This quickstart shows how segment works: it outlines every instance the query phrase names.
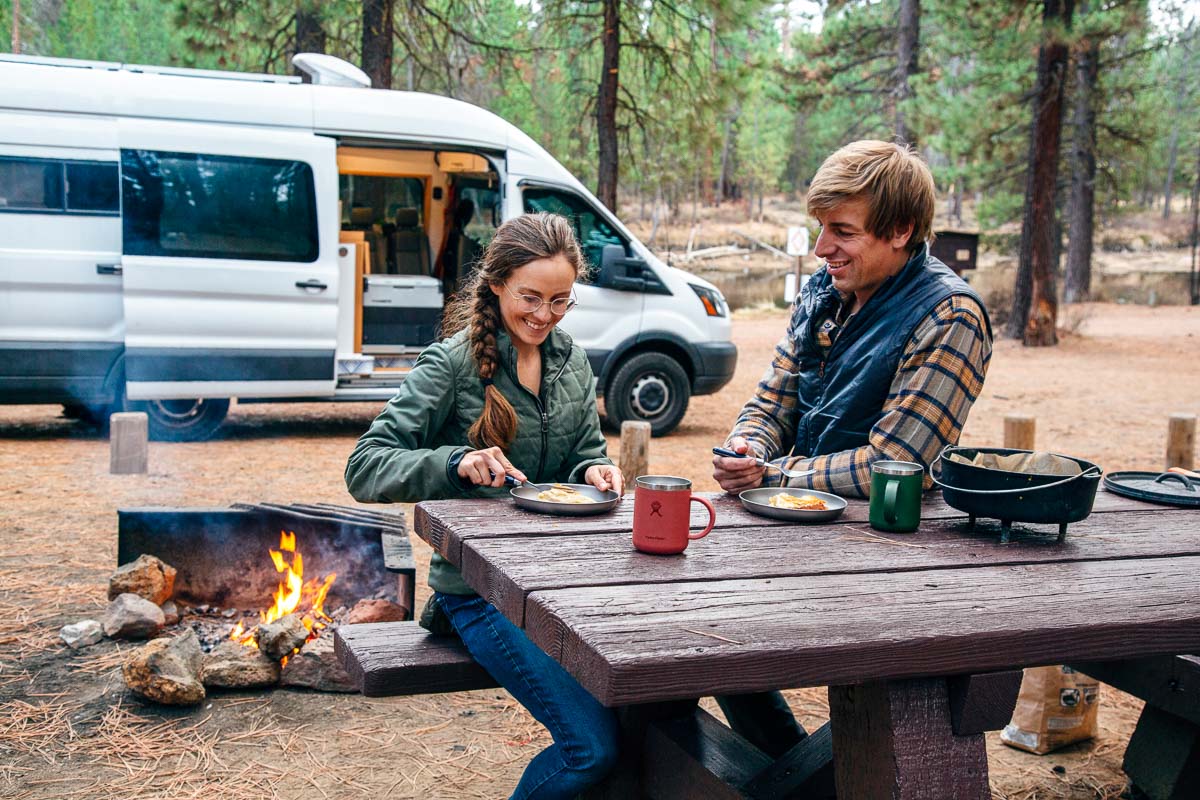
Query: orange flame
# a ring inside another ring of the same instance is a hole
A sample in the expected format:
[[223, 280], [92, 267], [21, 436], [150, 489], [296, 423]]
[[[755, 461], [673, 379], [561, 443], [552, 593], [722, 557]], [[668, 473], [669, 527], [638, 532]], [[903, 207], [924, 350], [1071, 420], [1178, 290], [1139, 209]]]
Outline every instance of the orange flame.
[[[273, 596], [272, 607], [259, 612], [260, 623], [270, 623], [303, 608], [302, 621], [309, 633], [307, 642], [317, 638], [320, 630], [333, 620], [324, 611], [324, 603], [329, 590], [336, 577], [336, 573], [331, 573], [323, 579], [313, 579], [305, 583], [302, 554], [296, 550], [296, 537], [294, 532], [281, 531], [279, 550], [268, 549], [274, 569], [283, 575]], [[250, 647], [257, 647], [253, 631], [247, 631], [240, 620], [231, 633], [230, 638]], [[284, 553], [291, 554], [290, 564]]]

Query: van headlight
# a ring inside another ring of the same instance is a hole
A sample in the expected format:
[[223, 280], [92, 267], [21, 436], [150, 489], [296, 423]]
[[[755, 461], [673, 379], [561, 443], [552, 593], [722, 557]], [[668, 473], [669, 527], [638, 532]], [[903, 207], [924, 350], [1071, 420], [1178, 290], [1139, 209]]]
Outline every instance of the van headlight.
[[721, 293], [717, 290], [693, 284], [689, 284], [690, 288], [696, 293], [705, 309], [707, 315], [714, 317], [723, 317], [728, 315], [728, 307]]

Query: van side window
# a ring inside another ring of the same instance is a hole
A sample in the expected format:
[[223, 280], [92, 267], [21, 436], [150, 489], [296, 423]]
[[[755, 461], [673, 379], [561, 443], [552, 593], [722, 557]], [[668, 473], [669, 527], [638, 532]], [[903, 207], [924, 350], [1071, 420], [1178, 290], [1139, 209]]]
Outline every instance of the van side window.
[[122, 149], [122, 183], [124, 253], [129, 255], [307, 262], [315, 262], [319, 253], [314, 177], [310, 165], [298, 161]]
[[117, 163], [76, 162], [67, 161], [65, 165], [66, 191], [66, 202], [68, 211], [84, 213], [94, 212], [119, 214], [119, 178]]
[[119, 214], [118, 171], [116, 163], [36, 158], [0, 157], [0, 212], [11, 211], [42, 213], [66, 213], [90, 215], [115, 215]]
[[538, 187], [526, 187], [523, 192], [524, 209], [526, 213], [547, 212], [562, 215], [572, 221], [585, 258], [594, 274], [600, 268], [602, 249], [608, 244], [619, 244], [629, 253], [628, 244], [588, 202], [574, 193]]

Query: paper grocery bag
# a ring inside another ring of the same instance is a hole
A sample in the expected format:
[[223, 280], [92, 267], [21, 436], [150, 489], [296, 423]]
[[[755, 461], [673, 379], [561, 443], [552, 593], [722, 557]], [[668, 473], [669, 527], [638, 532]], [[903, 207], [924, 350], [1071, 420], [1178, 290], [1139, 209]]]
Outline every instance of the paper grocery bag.
[[1045, 754], [1075, 742], [1094, 737], [1098, 728], [1099, 682], [1064, 665], [1025, 669], [1012, 720], [1000, 734], [1001, 741], [1015, 748], [1038, 754]]

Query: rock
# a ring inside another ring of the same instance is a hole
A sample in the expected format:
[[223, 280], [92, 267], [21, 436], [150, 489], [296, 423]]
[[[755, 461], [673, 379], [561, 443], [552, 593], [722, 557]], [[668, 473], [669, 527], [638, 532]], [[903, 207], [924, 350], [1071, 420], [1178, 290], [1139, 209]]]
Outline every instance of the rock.
[[381, 622], [403, 621], [407, 618], [406, 608], [388, 600], [372, 599], [363, 599], [358, 601], [350, 612], [345, 624], [355, 624]]
[[120, 595], [110, 603], [103, 620], [103, 633], [112, 638], [136, 639], [153, 637], [165, 626], [165, 616], [161, 608], [153, 603], [135, 594], [126, 593]]
[[93, 620], [83, 620], [76, 623], [65, 626], [61, 629], [59, 635], [63, 642], [73, 649], [78, 649], [98, 643], [105, 636], [100, 622]]
[[247, 646], [231, 640], [219, 644], [209, 653], [203, 655], [200, 678], [206, 688], [254, 688], [271, 686], [277, 683], [280, 677], [280, 665], [256, 648]]
[[194, 631], [189, 630], [179, 636], [151, 641], [132, 655], [123, 665], [122, 672], [127, 685], [134, 693], [153, 701], [169, 705], [194, 705], [203, 701], [207, 695], [200, 679], [201, 660], [202, 656], [199, 641]]
[[329, 692], [359, 692], [359, 687], [353, 683], [334, 655], [334, 645], [327, 630], [325, 636], [307, 643], [299, 653], [289, 658], [282, 671], [280, 681], [281, 685], [307, 688]]
[[300, 615], [290, 614], [272, 623], [260, 624], [257, 628], [257, 638], [259, 649], [272, 659], [278, 661], [303, 645], [309, 634], [302, 621]]
[[160, 605], [165, 617], [165, 624], [169, 626], [177, 624], [180, 620], [181, 616], [177, 605], [173, 600], [169, 600]]
[[157, 605], [161, 605], [171, 598], [177, 570], [155, 557], [144, 553], [134, 561], [120, 566], [109, 579], [108, 600], [115, 600], [120, 594], [131, 593], [143, 598]]

